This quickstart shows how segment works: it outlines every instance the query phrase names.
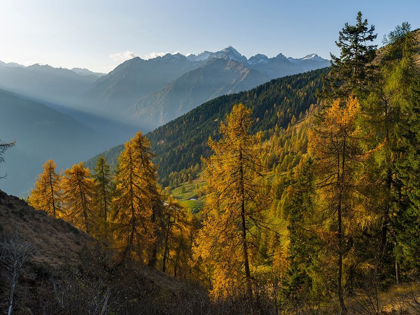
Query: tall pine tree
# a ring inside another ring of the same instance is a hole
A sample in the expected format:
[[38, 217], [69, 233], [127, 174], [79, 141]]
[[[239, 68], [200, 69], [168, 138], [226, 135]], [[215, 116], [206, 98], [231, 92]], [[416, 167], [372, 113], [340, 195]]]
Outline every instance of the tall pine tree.
[[356, 25], [350, 25], [346, 23], [344, 28], [339, 33], [339, 40], [335, 43], [340, 50], [340, 57], [331, 54], [331, 70], [329, 74], [323, 78], [323, 88], [318, 94], [319, 98], [331, 101], [339, 98], [344, 100], [353, 93], [361, 97], [368, 89], [370, 80], [373, 78], [375, 66], [372, 63], [376, 55], [376, 45], [371, 44], [376, 38], [378, 34], [374, 34], [375, 28], [372, 24], [369, 28], [367, 19], [363, 20], [361, 12], [358, 12]]

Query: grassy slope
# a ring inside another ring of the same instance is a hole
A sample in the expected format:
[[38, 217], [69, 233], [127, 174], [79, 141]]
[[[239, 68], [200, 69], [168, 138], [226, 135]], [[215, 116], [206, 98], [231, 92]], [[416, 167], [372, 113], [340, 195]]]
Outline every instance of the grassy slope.
[[175, 197], [184, 208], [188, 208], [193, 213], [199, 212], [204, 206], [204, 199], [199, 197], [198, 191], [196, 186], [198, 185], [198, 189], [203, 188], [204, 182], [200, 179], [195, 179], [191, 184], [187, 182], [183, 183], [178, 187], [172, 190], [171, 194]]

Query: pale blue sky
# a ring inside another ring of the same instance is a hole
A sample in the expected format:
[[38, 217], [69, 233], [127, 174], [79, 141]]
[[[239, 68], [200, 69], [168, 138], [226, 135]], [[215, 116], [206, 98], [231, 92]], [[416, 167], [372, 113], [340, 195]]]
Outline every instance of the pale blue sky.
[[325, 58], [329, 58], [329, 52], [338, 53], [334, 41], [338, 39], [338, 33], [347, 21], [353, 25], [359, 9], [370, 23], [375, 25], [378, 33], [378, 43], [381, 43], [382, 37], [403, 21], [408, 21], [414, 29], [420, 27], [420, 0], [386, 0], [324, 0], [313, 1], [295, 0], [288, 1], [216, 0], [203, 1], [199, 0], [154, 0], [150, 1], [128, 0], [0, 0], [0, 60], [7, 62], [17, 62], [27, 65], [35, 63], [48, 64], [57, 67], [82, 67], [97, 71], [108, 72], [128, 57], [134, 55], [144, 58], [154, 52], [200, 53], [204, 50], [216, 51], [231, 45], [248, 58], [260, 52], [271, 57], [281, 52], [286, 56], [301, 57], [314, 52]]

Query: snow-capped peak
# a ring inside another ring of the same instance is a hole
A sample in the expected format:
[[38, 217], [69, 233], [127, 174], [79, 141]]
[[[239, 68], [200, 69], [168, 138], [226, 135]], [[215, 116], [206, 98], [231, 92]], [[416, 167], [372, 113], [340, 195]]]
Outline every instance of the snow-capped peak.
[[301, 59], [303, 60], [317, 59], [321, 58], [315, 53], [311, 53], [313, 54], [306, 55], [306, 56]]
[[250, 59], [249, 57], [248, 63], [250, 64], [265, 63], [269, 61], [268, 57], [266, 55], [262, 54], [258, 54], [254, 56], [253, 55]]
[[239, 62], [244, 63], [248, 62], [247, 61], [247, 58], [239, 53], [236, 49], [231, 46], [228, 47], [220, 51], [213, 53], [209, 56], [209, 60], [211, 58], [219, 58], [228, 59]]
[[207, 60], [212, 53], [208, 51], [205, 51], [197, 55], [193, 54], [189, 54], [187, 55], [187, 59], [190, 61], [196, 62], [199, 61], [203, 61]]

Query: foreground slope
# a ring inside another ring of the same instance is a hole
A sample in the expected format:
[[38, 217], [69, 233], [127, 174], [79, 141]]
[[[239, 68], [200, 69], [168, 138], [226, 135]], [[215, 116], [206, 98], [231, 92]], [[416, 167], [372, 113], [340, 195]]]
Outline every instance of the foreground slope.
[[15, 244], [16, 248], [29, 247], [28, 257], [18, 275], [14, 299], [14, 313], [25, 314], [196, 314], [200, 307], [205, 307], [208, 301], [204, 290], [187, 284], [156, 270], [137, 265], [129, 266], [119, 266], [115, 263], [112, 251], [102, 248], [99, 243], [92, 238], [61, 219], [52, 218], [42, 211], [37, 211], [18, 198], [8, 195], [0, 190], [0, 269], [0, 313], [6, 313], [12, 281], [10, 274], [11, 263], [9, 252], [5, 250], [9, 244]]

